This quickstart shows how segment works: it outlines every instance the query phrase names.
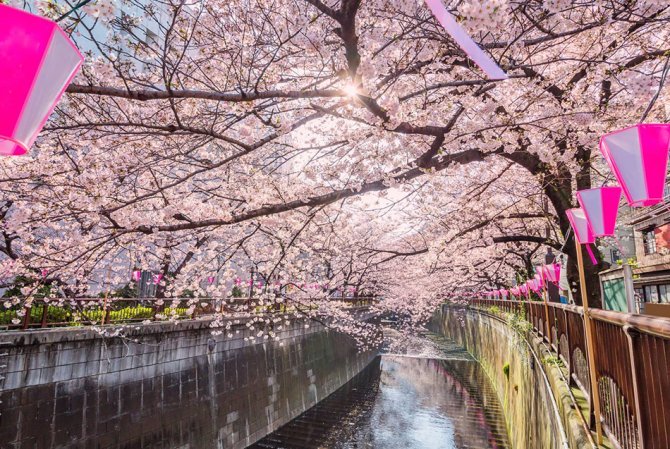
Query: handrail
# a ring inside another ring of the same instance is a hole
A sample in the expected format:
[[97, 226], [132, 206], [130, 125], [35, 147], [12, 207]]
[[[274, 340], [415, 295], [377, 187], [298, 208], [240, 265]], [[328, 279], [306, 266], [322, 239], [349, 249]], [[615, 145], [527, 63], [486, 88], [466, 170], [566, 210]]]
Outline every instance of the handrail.
[[596, 309], [591, 309], [591, 315], [594, 319], [607, 322], [621, 326], [627, 325], [645, 333], [661, 337], [670, 339], [670, 318], [654, 317], [643, 315]]
[[[656, 317], [645, 315], [591, 308], [589, 313], [593, 319], [607, 322], [621, 326], [627, 325], [645, 333], [658, 336], [664, 338], [670, 338], [670, 319], [661, 317]], [[583, 307], [575, 305], [556, 303], [548, 303], [549, 308], [556, 308], [583, 315]], [[520, 304], [542, 304], [541, 302], [535, 301], [494, 300], [489, 301], [498, 301], [499, 303]]]

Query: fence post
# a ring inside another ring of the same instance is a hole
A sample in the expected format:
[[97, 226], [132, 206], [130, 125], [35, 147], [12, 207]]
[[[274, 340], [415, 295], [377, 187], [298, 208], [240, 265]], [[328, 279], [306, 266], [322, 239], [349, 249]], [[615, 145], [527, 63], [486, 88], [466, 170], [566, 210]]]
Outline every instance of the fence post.
[[48, 312], [48, 304], [49, 303], [45, 302], [43, 304], [43, 311], [41, 319], [41, 328], [45, 328], [46, 327]]
[[105, 295], [104, 300], [102, 314], [102, 320], [101, 325], [105, 325], [104, 324], [109, 322], [109, 320], [107, 316], [108, 308], [108, 297], [109, 291], [107, 291]]
[[29, 327], [30, 322], [30, 318], [31, 308], [30, 306], [24, 308], [25, 314], [23, 322], [22, 329], [25, 330]]
[[[567, 359], [566, 361], [568, 365], [568, 374], [570, 379], [574, 371], [572, 356], [572, 351], [570, 350], [571, 346], [570, 344], [571, 340], [570, 335], [570, 324], [568, 320], [568, 311], [562, 308], [564, 316], [565, 335], [567, 343]], [[559, 339], [559, 350], [560, 348], [560, 337]]]
[[551, 346], [552, 342], [552, 336], [549, 315], [548, 300], [547, 302], [548, 293], [547, 288], [543, 288], [543, 296], [545, 311], [545, 318], [546, 324], [545, 335], [550, 346]]
[[645, 447], [644, 440], [644, 433], [642, 429], [642, 408], [640, 403], [639, 386], [638, 388], [639, 382], [637, 370], [637, 365], [635, 351], [634, 339], [639, 337], [640, 333], [629, 325], [624, 325], [623, 330], [626, 335], [628, 343], [630, 367], [632, 376], [634, 403], [637, 425], [638, 429], [639, 447], [643, 448]]
[[[634, 314], [637, 313], [635, 302], [635, 293], [633, 281], [633, 273], [631, 267], [624, 258], [623, 262], [623, 266], [624, 282], [626, 298], [628, 313]], [[622, 256], [623, 259], [623, 253]]]
[[595, 361], [595, 344], [592, 331], [592, 326], [588, 302], [583, 264], [583, 259], [581, 245], [575, 237], [576, 251], [582, 301], [582, 305], [584, 313], [585, 336], [587, 349], [587, 361], [590, 375], [591, 391], [591, 397], [595, 419], [597, 438], [598, 444], [602, 444], [603, 440], [602, 435], [602, 431], [600, 402]]

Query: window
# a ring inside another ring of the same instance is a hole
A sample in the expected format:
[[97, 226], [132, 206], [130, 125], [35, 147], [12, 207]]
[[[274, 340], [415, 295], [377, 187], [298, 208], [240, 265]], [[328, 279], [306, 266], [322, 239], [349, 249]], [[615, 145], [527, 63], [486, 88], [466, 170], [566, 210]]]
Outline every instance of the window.
[[621, 254], [619, 250], [617, 249], [610, 249], [610, 253], [611, 259], [613, 263], [617, 263], [618, 261], [622, 260]]
[[634, 289], [635, 293], [635, 301], [639, 303], [642, 302], [644, 302], [644, 290], [641, 288], [636, 288]]
[[657, 303], [659, 302], [659, 298], [658, 289], [656, 285], [652, 285], [650, 286], [646, 286], [644, 287], [645, 299], [646, 302]]
[[666, 284], [662, 285], [659, 285], [659, 299], [661, 303], [670, 303], [670, 284]]
[[645, 254], [653, 254], [657, 252], [656, 244], [656, 240], [655, 236], [654, 229], [650, 229], [642, 232], [644, 247]]

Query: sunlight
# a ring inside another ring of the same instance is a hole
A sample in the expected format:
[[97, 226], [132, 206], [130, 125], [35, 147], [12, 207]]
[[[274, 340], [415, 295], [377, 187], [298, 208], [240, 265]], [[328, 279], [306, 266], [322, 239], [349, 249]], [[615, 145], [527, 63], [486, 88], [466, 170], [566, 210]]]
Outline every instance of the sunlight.
[[350, 82], [344, 87], [343, 91], [350, 97], [353, 98], [357, 97], [361, 93], [359, 90], [358, 85], [353, 83], [354, 82]]

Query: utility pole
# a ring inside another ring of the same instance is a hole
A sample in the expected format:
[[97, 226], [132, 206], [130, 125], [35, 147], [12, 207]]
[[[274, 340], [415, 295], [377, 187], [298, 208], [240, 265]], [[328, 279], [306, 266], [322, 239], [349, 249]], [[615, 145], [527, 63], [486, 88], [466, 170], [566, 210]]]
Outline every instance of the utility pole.
[[250, 269], [250, 283], [249, 294], [249, 298], [253, 298], [254, 281], [255, 267], [252, 265]]

